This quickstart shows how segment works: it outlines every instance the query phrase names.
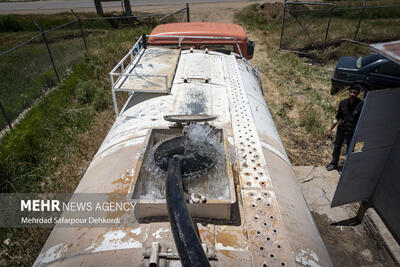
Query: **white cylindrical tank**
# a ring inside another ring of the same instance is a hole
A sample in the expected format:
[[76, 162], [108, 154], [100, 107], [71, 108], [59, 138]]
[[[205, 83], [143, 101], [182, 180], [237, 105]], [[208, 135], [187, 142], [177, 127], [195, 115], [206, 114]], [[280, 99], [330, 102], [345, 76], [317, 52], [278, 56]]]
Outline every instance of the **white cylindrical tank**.
[[[218, 222], [198, 225], [201, 240], [216, 260], [211, 261], [212, 266], [332, 266], [328, 253], [312, 218], [263, 96], [257, 71], [249, 62], [234, 55], [228, 55], [216, 52], [196, 50], [192, 51], [181, 51], [170, 94], [133, 93], [112, 127], [77, 188], [75, 193], [109, 193], [128, 194], [135, 182], [137, 172], [135, 168], [140, 160], [146, 137], [150, 129], [161, 128], [168, 129], [172, 124], [163, 119], [164, 115], [179, 114], [203, 114], [216, 115], [217, 119], [209, 123], [215, 127], [225, 130], [234, 158], [233, 168], [239, 220], [232, 224]], [[136, 222], [128, 226], [114, 227], [55, 227], [37, 259], [35, 265], [56, 265], [68, 266], [87, 265], [148, 266], [148, 259], [142, 255], [151, 252], [151, 248], [158, 241], [162, 252], [176, 253], [175, 247], [168, 221], [144, 223]], [[125, 212], [121, 217], [134, 218], [133, 212]], [[171, 256], [166, 262], [172, 264], [178, 260]]]

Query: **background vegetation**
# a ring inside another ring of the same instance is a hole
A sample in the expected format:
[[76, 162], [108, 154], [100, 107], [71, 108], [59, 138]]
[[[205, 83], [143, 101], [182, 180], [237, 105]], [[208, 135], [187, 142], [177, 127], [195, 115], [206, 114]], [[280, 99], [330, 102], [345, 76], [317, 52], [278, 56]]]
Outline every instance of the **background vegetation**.
[[[361, 21], [360, 28], [356, 37], [356, 32], [358, 24], [362, 11], [362, 1], [333, 1], [333, 7], [327, 40], [327, 46], [336, 46], [340, 45], [343, 39], [355, 39], [360, 42], [369, 43], [396, 40], [400, 38], [400, 29], [395, 26], [400, 24], [400, 2], [391, 0], [367, 1], [366, 8]], [[320, 49], [324, 44], [325, 35], [329, 20], [330, 10], [330, 5], [317, 5], [289, 4], [286, 10], [285, 21], [285, 26], [282, 41], [282, 49], [295, 50], [315, 54], [319, 54], [314, 49]], [[280, 17], [282, 13], [282, 5], [276, 6], [275, 10], [268, 10], [262, 6], [252, 6], [254, 15], [259, 17], [257, 19], [263, 21], [266, 17], [273, 18]], [[261, 22], [256, 20], [255, 23]]]
[[[42, 37], [40, 35], [27, 44], [7, 54], [0, 56], [0, 99], [6, 113], [11, 121], [15, 120], [21, 112], [31, 106], [39, 97], [44, 95], [49, 89], [54, 87], [58, 81], [53, 69], [50, 58]], [[74, 20], [74, 16], [68, 12], [56, 16], [40, 15], [12, 15], [0, 16], [0, 33], [2, 37], [0, 41], [0, 52], [5, 51], [31, 38], [40, 34], [33, 22], [37, 22], [44, 31]], [[79, 24], [76, 22], [45, 34], [59, 75], [61, 79], [67, 76], [75, 64], [83, 59], [85, 51]], [[131, 27], [122, 19], [114, 19], [110, 20], [82, 20], [87, 45], [92, 46], [106, 37], [115, 28], [125, 29], [140, 26], [136, 21]], [[93, 18], [95, 14], [85, 13], [79, 15], [83, 18]], [[1, 116], [0, 121], [0, 130], [6, 126], [6, 122]], [[147, 24], [151, 24], [151, 20], [147, 20]]]
[[[281, 26], [282, 4], [278, 3], [273, 4], [265, 3], [251, 5], [236, 14], [236, 21], [246, 27], [252, 39], [256, 40], [255, 58], [251, 61], [260, 68], [263, 83], [265, 99], [269, 107], [289, 157], [293, 165], [309, 165], [318, 166], [325, 165], [331, 160], [332, 145], [331, 140], [325, 138], [325, 133], [334, 117], [339, 101], [348, 96], [346, 91], [336, 96], [330, 96], [331, 74], [340, 56], [361, 56], [371, 52], [367, 47], [353, 43], [332, 41], [326, 46], [310, 47], [301, 51], [314, 54], [313, 58], [302, 58], [295, 54], [286, 52], [278, 52], [279, 41]], [[400, 11], [393, 14], [380, 13], [370, 20], [363, 21], [361, 25], [361, 31], [373, 31], [367, 38], [362, 41], [376, 42], [400, 39]], [[354, 33], [354, 28], [348, 26], [358, 22], [358, 16], [353, 17], [348, 14], [334, 14], [342, 19], [332, 20], [330, 38], [330, 40], [334, 39], [334, 31], [337, 36], [345, 34], [347, 30]], [[320, 22], [310, 14], [307, 22], [309, 31], [317, 33]], [[302, 40], [296, 31], [292, 31], [295, 44], [301, 44]], [[335, 5], [355, 5], [354, 1], [335, 2]], [[287, 36], [293, 27], [286, 25]], [[374, 1], [374, 3], [388, 4], [388, 1]]]
[[[136, 37], [151, 30], [155, 26], [150, 20], [138, 25], [122, 25], [117, 29], [105, 24], [103, 28], [95, 21], [93, 28], [91, 22], [85, 23], [90, 56], [84, 57], [82, 40], [75, 29], [66, 29], [55, 32], [53, 37], [49, 34], [55, 59], [64, 77], [60, 84], [56, 84], [51, 68], [43, 77], [36, 73], [45, 73], [48, 57], [47, 51], [43, 52], [42, 44], [36, 43], [29, 45], [18, 54], [10, 57], [3, 67], [16, 70], [7, 72], [14, 85], [23, 86], [24, 80], [29, 80], [37, 87], [23, 88], [18, 93], [27, 94], [27, 91], [42, 90], [46, 87], [54, 87], [44, 98], [30, 109], [17, 126], [0, 140], [0, 187], [3, 192], [73, 192], [113, 122], [115, 117], [111, 104], [109, 77], [108, 73], [133, 44]], [[52, 229], [2, 229], [0, 231], [0, 266], [31, 265], [35, 259]], [[11, 40], [18, 42], [33, 33], [28, 29], [16, 32], [2, 33], [1, 47], [10, 46]], [[48, 16], [48, 25], [61, 22], [66, 14]], [[12, 65], [25, 59], [27, 71], [26, 75]], [[30, 19], [35, 20], [37, 15], [27, 15]], [[28, 18], [22, 16], [17, 16], [22, 22]], [[28, 76], [30, 71], [35, 72]]]

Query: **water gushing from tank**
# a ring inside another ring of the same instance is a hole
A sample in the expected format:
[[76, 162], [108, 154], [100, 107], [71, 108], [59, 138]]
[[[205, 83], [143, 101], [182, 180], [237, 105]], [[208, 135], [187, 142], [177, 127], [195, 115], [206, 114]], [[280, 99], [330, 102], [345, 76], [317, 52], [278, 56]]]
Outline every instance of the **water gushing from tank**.
[[[138, 198], [145, 199], [165, 199], [165, 187], [166, 172], [171, 156], [157, 156], [157, 149], [164, 143], [171, 142], [170, 146], [172, 150], [172, 154], [177, 153], [184, 156], [186, 161], [186, 173], [183, 173], [184, 179], [184, 187], [187, 193], [191, 194], [194, 193], [203, 195], [208, 199], [218, 199], [229, 198], [228, 180], [226, 179], [226, 165], [225, 150], [223, 145], [222, 132], [207, 124], [190, 124], [185, 127], [184, 135], [178, 136], [165, 135], [158, 139], [158, 143], [153, 146], [148, 152], [148, 156], [144, 160], [143, 165], [145, 174], [148, 178], [146, 182], [141, 184], [141, 194]], [[159, 155], [164, 155], [162, 149]]]

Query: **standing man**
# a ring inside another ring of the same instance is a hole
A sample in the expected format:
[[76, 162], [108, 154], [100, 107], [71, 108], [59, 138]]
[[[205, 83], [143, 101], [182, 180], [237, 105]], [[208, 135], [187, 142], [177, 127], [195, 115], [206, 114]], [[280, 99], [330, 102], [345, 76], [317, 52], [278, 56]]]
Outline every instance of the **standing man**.
[[363, 104], [363, 100], [357, 97], [360, 92], [361, 87], [356, 85], [349, 88], [349, 98], [345, 99], [340, 102], [338, 110], [336, 116], [327, 132], [327, 137], [331, 135], [332, 131], [339, 122], [336, 134], [336, 137], [334, 143], [334, 149], [332, 155], [332, 161], [325, 167], [329, 171], [337, 169], [343, 143], [346, 139], [347, 146], [347, 150], [349, 150], [350, 144], [358, 121], [362, 108]]

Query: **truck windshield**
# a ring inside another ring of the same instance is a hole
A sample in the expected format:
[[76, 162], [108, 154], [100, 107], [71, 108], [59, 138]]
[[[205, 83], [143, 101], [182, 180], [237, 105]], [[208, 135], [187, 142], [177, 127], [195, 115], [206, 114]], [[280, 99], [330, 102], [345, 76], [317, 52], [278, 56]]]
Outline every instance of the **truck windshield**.
[[230, 54], [231, 52], [235, 52], [234, 46], [233, 45], [225, 44], [205, 44], [207, 45], [202, 45], [201, 44], [200, 49], [204, 49], [206, 48], [210, 50], [219, 52], [224, 53]]

